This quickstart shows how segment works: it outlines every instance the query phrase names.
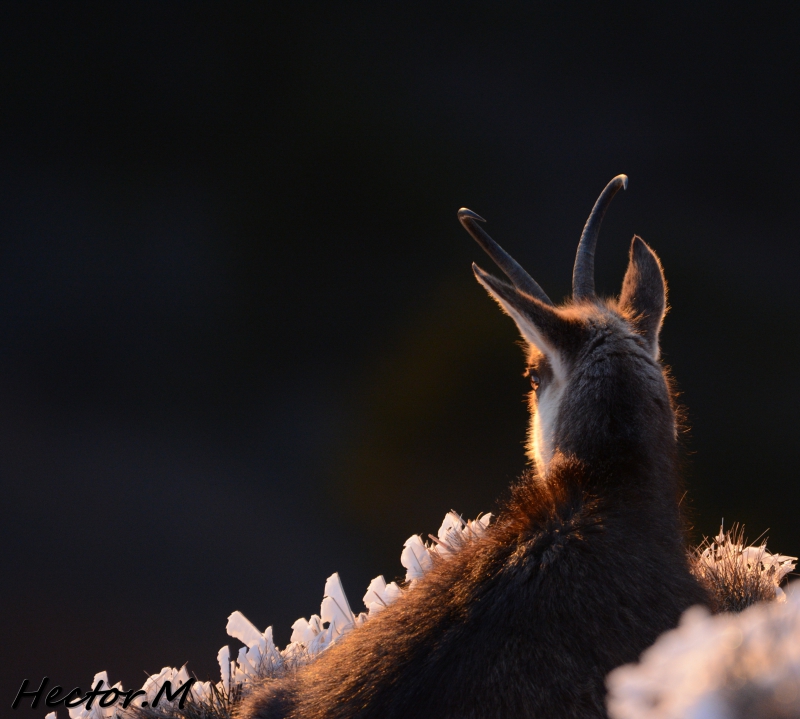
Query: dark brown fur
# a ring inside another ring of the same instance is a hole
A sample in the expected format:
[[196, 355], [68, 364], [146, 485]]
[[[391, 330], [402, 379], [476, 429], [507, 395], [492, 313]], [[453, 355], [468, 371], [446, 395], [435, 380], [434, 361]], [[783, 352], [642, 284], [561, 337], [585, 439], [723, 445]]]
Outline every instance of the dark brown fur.
[[470, 541], [452, 558], [440, 562], [397, 601], [293, 675], [257, 686], [241, 705], [240, 719], [428, 719], [605, 718], [605, 676], [612, 668], [635, 659], [692, 604], [706, 602], [706, 595], [689, 571], [679, 508], [675, 413], [666, 376], [657, 358], [657, 336], [665, 308], [665, 289], [658, 259], [637, 237], [619, 304], [585, 299], [556, 309], [476, 269], [479, 279], [528, 336], [534, 336], [530, 360], [542, 382], [531, 398], [533, 412], [553, 388], [553, 358], [568, 377], [558, 396], [552, 455], [541, 476], [531, 471], [523, 477], [497, 521], [481, 539]]

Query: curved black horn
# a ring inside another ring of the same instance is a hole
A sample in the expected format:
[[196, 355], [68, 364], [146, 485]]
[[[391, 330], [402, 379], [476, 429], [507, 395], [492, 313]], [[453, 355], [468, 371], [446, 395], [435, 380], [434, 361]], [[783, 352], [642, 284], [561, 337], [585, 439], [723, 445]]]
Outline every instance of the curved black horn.
[[485, 222], [484, 218], [466, 208], [461, 208], [458, 212], [459, 221], [475, 240], [512, 282], [517, 289], [551, 306], [554, 304], [534, 279], [480, 227], [476, 221]]
[[595, 204], [583, 230], [577, 251], [573, 273], [573, 298], [578, 300], [595, 297], [594, 266], [594, 257], [596, 244], [600, 226], [606, 211], [613, 197], [621, 187], [627, 189], [627, 175], [621, 174], [612, 179], [603, 190]]

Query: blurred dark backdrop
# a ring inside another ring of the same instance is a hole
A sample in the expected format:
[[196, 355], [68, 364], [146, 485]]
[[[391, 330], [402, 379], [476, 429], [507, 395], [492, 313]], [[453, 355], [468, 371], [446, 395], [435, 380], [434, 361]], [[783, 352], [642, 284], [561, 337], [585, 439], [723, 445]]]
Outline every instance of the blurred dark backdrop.
[[800, 553], [795, 437], [800, 429], [798, 237], [798, 6], [789, 2], [751, 6], [638, 3], [359, 3], [320, 5], [245, 3], [25, 3], [0, 5], [0, 480], [2, 484], [2, 702], [8, 707], [23, 677], [85, 687], [102, 668], [129, 688], [163, 666], [188, 663], [201, 679], [218, 676], [215, 653], [226, 642], [225, 617], [237, 608], [285, 644], [295, 619], [318, 611], [326, 576], [338, 570], [355, 610], [370, 578], [399, 576], [401, 543], [413, 532], [435, 532], [445, 511], [488, 512], [524, 465], [525, 383], [515, 329], [472, 278], [471, 260], [493, 269], [455, 219], [463, 204], [489, 218], [489, 231], [523, 263], [555, 299], [567, 295], [578, 233], [599, 191], [612, 176], [625, 171], [631, 183], [609, 211], [598, 251], [598, 286], [609, 295], [619, 289], [631, 235], [638, 232], [659, 252], [670, 281], [672, 310], [663, 333], [663, 351], [679, 382], [691, 421], [689, 487], [697, 537], [715, 532], [721, 519], [744, 522], [751, 539], [767, 529], [773, 550]]

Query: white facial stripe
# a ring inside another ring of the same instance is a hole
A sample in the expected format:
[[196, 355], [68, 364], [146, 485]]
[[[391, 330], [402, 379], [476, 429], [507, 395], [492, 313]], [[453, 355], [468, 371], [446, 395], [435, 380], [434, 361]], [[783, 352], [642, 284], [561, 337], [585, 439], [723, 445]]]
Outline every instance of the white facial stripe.
[[535, 404], [531, 400], [531, 422], [529, 436], [528, 456], [535, 464], [540, 474], [544, 476], [555, 451], [554, 435], [558, 409], [564, 390], [565, 385], [559, 378], [555, 377], [542, 392]]
[[500, 306], [515, 322], [524, 339], [540, 351], [547, 359], [552, 369], [553, 375], [546, 388], [544, 388], [538, 401], [532, 399], [530, 408], [532, 414], [527, 451], [528, 456], [535, 464], [540, 475], [544, 477], [555, 450], [555, 425], [559, 406], [567, 380], [566, 367], [560, 354], [544, 337], [532, 321], [521, 314], [511, 305], [493, 291], [491, 287], [478, 275], [478, 279]]
[[524, 339], [536, 347], [547, 357], [553, 372], [552, 378], [537, 400], [535, 408], [531, 406], [531, 418], [529, 446], [527, 454], [534, 463], [540, 476], [544, 477], [555, 450], [555, 426], [558, 409], [566, 382], [566, 371], [560, 354], [545, 341], [536, 327], [529, 320], [501, 301], [502, 306], [515, 321]]

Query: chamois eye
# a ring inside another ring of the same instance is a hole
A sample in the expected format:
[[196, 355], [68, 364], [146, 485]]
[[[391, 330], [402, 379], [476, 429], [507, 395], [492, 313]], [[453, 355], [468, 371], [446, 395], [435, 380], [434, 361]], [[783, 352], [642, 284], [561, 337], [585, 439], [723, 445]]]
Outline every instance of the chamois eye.
[[525, 374], [530, 380], [531, 385], [534, 391], [538, 390], [540, 385], [540, 378], [538, 374], [532, 368], [528, 368], [525, 373]]

